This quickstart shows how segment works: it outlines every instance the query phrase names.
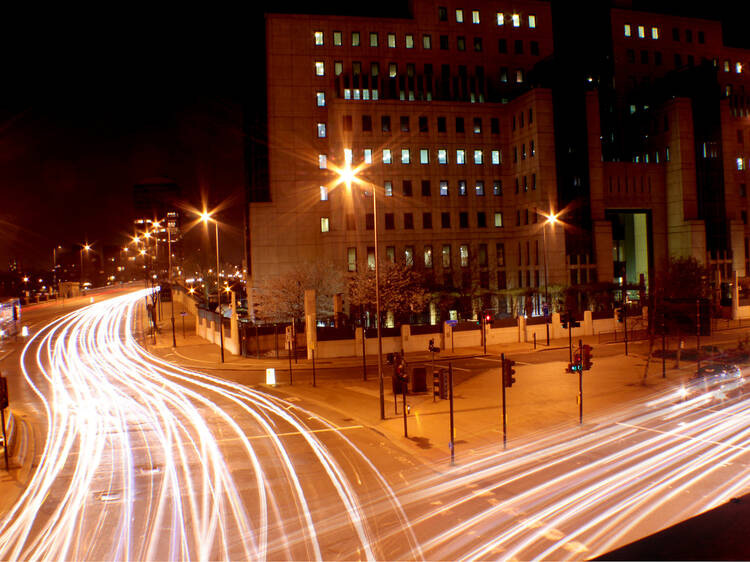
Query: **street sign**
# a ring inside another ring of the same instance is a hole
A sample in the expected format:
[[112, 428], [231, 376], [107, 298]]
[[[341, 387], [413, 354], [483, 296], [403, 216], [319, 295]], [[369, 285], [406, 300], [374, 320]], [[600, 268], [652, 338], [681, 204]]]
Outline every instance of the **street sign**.
[[451, 326], [455, 326], [459, 323], [458, 322], [457, 320], [447, 320], [446, 323], [447, 324]]
[[187, 314], [188, 313], [184, 311], [179, 314], [182, 316], [186, 316]]
[[543, 306], [543, 315], [546, 316], [544, 317], [549, 316], [549, 308], [548, 304], [545, 303]]

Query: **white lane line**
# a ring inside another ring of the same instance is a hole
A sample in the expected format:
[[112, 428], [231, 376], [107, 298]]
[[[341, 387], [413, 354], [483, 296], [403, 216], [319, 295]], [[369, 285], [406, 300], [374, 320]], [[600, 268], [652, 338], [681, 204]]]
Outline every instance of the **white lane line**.
[[689, 440], [700, 442], [743, 451], [750, 452], [750, 448], [725, 443], [717, 441], [698, 438], [670, 431], [664, 431], [637, 425], [619, 422], [616, 422], [616, 425], [643, 430], [661, 434], [668, 435], [679, 438]]
[[[451, 368], [455, 371], [464, 371], [469, 372], [472, 370], [468, 369], [454, 366]], [[443, 365], [436, 363], [436, 366], [447, 369], [448, 367], [448, 365]]]
[[[359, 425], [355, 425], [353, 426], [342, 426], [330, 428], [325, 428], [313, 430], [306, 430], [304, 434], [315, 433], [330, 432], [334, 432], [353, 429], [360, 429], [365, 426]], [[298, 431], [293, 432], [279, 433], [273, 435], [280, 436], [286, 436], [303, 435], [303, 433]], [[258, 435], [254, 436], [247, 436], [247, 439], [265, 439], [271, 437], [268, 435]]]

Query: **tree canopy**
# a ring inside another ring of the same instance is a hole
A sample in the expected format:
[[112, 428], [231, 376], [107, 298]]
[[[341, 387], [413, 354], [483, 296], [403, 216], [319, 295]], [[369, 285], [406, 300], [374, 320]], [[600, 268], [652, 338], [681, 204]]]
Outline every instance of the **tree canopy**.
[[[407, 266], [403, 261], [381, 263], [380, 268], [380, 302], [382, 312], [390, 311], [397, 317], [403, 317], [411, 313], [422, 312], [429, 301], [429, 295], [421, 275], [411, 267]], [[350, 303], [356, 306], [375, 306], [376, 293], [375, 288], [375, 270], [368, 268], [363, 271], [356, 272], [349, 279], [348, 288]]]

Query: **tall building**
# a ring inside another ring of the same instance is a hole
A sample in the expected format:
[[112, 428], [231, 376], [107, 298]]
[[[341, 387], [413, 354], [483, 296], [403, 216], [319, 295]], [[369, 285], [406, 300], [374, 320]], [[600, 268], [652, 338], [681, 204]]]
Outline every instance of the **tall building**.
[[[548, 285], [575, 285], [603, 281], [649, 283], [667, 256], [694, 256], [714, 269], [718, 280], [727, 281], [734, 269], [746, 275], [748, 246], [746, 179], [750, 122], [747, 67], [750, 51], [724, 46], [720, 23], [602, 6], [587, 21], [586, 33], [569, 24], [574, 17], [568, 5], [535, 1], [511, 2], [478, 1], [470, 6], [439, 0], [414, 0], [411, 18], [397, 19], [329, 16], [267, 15], [268, 185], [250, 205], [251, 273], [254, 287], [301, 262], [329, 261], [346, 273], [374, 265], [373, 193], [376, 201], [379, 260], [401, 260], [425, 272], [435, 285], [472, 294], [474, 310], [504, 307], [499, 291], [514, 288], [535, 291], [535, 311]], [[349, 189], [342, 179], [352, 170], [358, 178]], [[547, 215], [559, 213], [562, 224], [547, 223]]]

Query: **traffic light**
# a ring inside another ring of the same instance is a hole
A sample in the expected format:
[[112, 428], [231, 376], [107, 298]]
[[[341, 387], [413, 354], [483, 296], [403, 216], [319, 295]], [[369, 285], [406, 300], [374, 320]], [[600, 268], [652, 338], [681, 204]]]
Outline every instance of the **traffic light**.
[[581, 364], [578, 362], [572, 362], [574, 363], [569, 363], [566, 369], [567, 374], [568, 373], [577, 373], [581, 371]]
[[618, 322], [622, 323], [624, 320], [624, 312], [623, 308], [620, 308], [616, 309], [616, 315]]
[[512, 368], [515, 364], [515, 360], [506, 359], [503, 364], [503, 383], [505, 387], [510, 388], [516, 380], [513, 376], [515, 374], [515, 370]]
[[582, 362], [581, 360], [583, 370], [590, 370], [593, 364], [591, 361], [592, 354], [591, 353], [593, 349], [590, 345], [587, 344], [582, 346]]
[[485, 321], [486, 323], [490, 323], [492, 318], [491, 315], [492, 314], [486, 314], [485, 317]]
[[567, 313], [560, 313], [560, 321], [564, 329], [567, 329], [567, 325], [569, 320], [569, 314]]

